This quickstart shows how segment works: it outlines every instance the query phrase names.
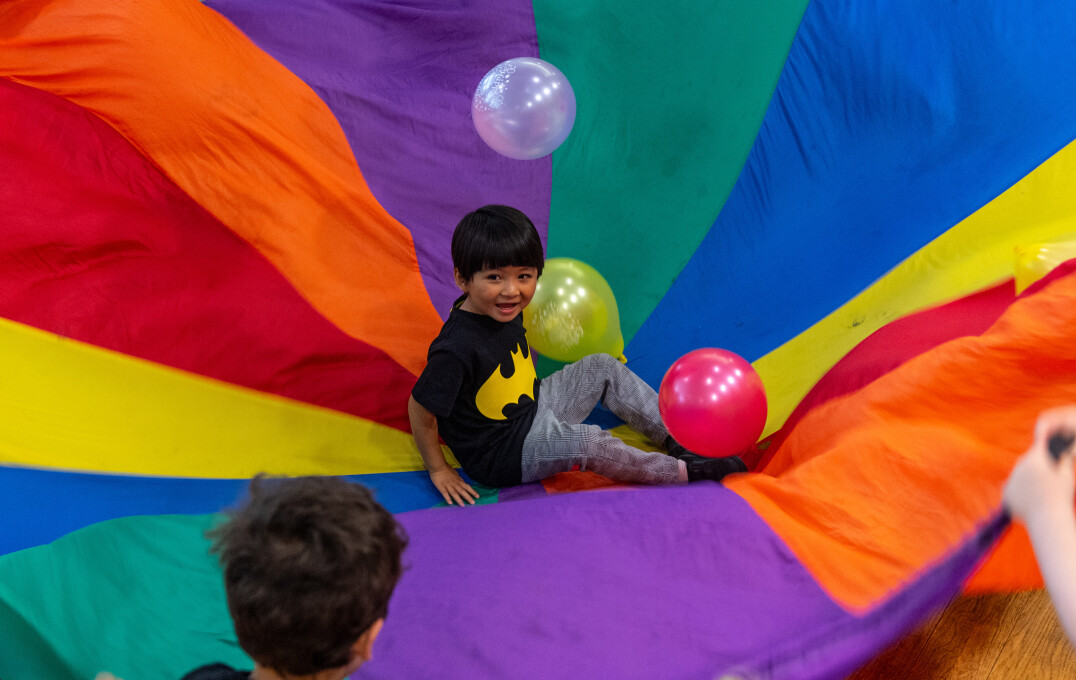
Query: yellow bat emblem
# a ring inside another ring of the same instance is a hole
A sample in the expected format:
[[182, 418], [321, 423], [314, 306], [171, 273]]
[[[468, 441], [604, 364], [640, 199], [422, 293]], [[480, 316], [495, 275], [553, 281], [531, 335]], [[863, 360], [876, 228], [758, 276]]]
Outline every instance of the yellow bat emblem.
[[493, 420], [504, 420], [503, 408], [507, 405], [518, 403], [522, 397], [527, 396], [534, 400], [534, 383], [536, 376], [534, 365], [524, 353], [522, 346], [518, 345], [511, 353], [512, 361], [512, 373], [507, 378], [502, 375], [502, 367], [498, 366], [477, 392], [475, 402], [477, 408], [486, 417]]

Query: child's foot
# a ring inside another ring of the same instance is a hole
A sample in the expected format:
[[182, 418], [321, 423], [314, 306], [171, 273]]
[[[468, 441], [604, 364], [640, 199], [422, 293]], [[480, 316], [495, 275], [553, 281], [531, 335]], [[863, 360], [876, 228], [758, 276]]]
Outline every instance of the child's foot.
[[669, 435], [666, 440], [665, 450], [667, 454], [678, 459], [685, 460], [685, 463], [689, 458], [696, 457], [702, 457], [697, 454], [687, 449]]
[[689, 453], [677, 457], [686, 464], [688, 482], [703, 480], [719, 481], [729, 474], [748, 472], [747, 466], [739, 456], [731, 456], [719, 458], [708, 458]]

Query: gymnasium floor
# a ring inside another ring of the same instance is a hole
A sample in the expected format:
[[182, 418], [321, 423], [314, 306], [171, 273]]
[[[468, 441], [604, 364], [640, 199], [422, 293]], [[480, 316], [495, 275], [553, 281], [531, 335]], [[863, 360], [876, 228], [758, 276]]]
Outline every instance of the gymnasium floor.
[[1037, 590], [1021, 593], [959, 596], [943, 611], [851, 676], [848, 680], [1028, 680], [1047, 680], [1076, 678], [1076, 654], [1066, 638], [1045, 591]]

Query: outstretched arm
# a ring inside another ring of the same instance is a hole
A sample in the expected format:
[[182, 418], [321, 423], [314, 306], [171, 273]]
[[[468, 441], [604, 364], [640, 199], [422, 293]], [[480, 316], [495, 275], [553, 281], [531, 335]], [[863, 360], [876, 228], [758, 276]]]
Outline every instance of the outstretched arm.
[[1044, 412], [1037, 421], [1033, 445], [1016, 464], [1004, 489], [1003, 502], [1013, 518], [1024, 524], [1030, 536], [1039, 567], [1059, 618], [1070, 640], [1076, 645], [1076, 515], [1074, 511], [1074, 464], [1071, 444], [1056, 461], [1049, 450], [1051, 438], [1076, 433], [1076, 406]]
[[414, 439], [434, 485], [449, 505], [456, 503], [462, 506], [466, 503], [472, 504], [480, 495], [463, 480], [455, 469], [448, 465], [440, 446], [436, 416], [420, 404], [411, 395], [408, 402], [408, 413]]

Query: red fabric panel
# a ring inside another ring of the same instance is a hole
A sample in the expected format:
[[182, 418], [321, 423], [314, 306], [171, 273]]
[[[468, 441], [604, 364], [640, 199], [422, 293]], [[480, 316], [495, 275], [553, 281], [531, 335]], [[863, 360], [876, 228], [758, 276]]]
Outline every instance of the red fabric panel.
[[112, 128], [80, 107], [50, 94], [0, 78], [0, 316], [89, 343], [214, 378], [349, 413], [407, 431], [406, 399], [414, 377], [381, 351], [346, 335], [313, 309], [260, 253], [230, 231], [171, 183]]
[[60, 96], [94, 113], [115, 128], [175, 184], [270, 261], [313, 307], [346, 333], [383, 350], [417, 377], [425, 365], [426, 351], [443, 323], [425, 289], [410, 232], [381, 206], [366, 183], [335, 115], [309, 86], [258, 47], [224, 17], [198, 2], [110, 2], [99, 0], [24, 0], [0, 4], [0, 76]]
[[861, 388], [909, 360], [942, 343], [957, 337], [982, 334], [1015, 298], [1013, 282], [1009, 280], [990, 288], [941, 306], [918, 312], [889, 323], [870, 335], [840, 360], [821, 378], [790, 415], [783, 427], [764, 441], [765, 447], [744, 458], [752, 470], [758, 470], [770, 464], [780, 447], [799, 421], [813, 408], [830, 400]]

